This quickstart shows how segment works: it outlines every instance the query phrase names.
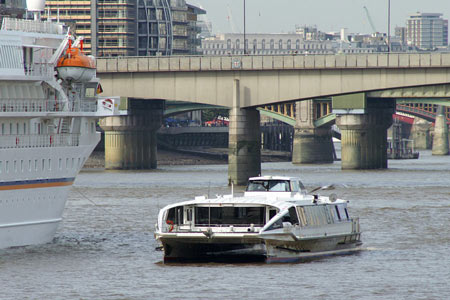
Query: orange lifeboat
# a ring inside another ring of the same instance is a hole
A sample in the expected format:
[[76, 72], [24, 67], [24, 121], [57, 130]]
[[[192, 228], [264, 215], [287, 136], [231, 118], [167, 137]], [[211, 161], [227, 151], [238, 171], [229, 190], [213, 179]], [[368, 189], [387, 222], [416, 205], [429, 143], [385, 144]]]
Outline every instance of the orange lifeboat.
[[59, 60], [57, 64], [58, 77], [64, 80], [71, 82], [87, 82], [91, 80], [95, 75], [96, 68], [95, 64], [94, 59], [85, 55], [82, 51], [82, 41], [81, 44], [81, 48], [72, 47], [69, 41], [69, 46], [65, 54]]

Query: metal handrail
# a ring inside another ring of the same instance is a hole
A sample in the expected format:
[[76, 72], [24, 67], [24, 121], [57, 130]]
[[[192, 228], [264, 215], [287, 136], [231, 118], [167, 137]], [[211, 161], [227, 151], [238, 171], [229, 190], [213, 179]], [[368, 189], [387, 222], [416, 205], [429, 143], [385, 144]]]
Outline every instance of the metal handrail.
[[36, 148], [59, 147], [63, 147], [78, 146], [80, 141], [80, 134], [32, 134], [28, 135], [6, 135], [0, 136], [0, 148]]
[[91, 101], [87, 100], [83, 101], [77, 101], [69, 103], [59, 100], [35, 99], [0, 99], [0, 113], [5, 112], [61, 112], [65, 111], [78, 112], [97, 112], [97, 101]]

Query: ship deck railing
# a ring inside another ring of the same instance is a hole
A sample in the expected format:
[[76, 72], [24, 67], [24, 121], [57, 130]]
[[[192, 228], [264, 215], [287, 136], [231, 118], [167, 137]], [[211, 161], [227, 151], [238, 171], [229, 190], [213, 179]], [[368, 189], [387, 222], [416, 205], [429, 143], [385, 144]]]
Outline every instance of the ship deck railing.
[[39, 99], [0, 99], [0, 112], [33, 112], [37, 113], [42, 112], [61, 112], [65, 111], [76, 112], [97, 112], [97, 101], [95, 100], [76, 101], [68, 104], [66, 101], [57, 100]]
[[63, 24], [44, 21], [27, 20], [11, 18], [4, 18], [3, 20], [1, 30], [17, 31], [21, 31], [39, 33], [53, 34], [57, 34], [61, 35], [64, 34], [64, 28]]
[[0, 148], [36, 148], [59, 147], [63, 147], [78, 146], [80, 142], [80, 134], [31, 134], [27, 135], [6, 135], [0, 136]]
[[28, 64], [24, 66], [25, 75], [28, 76], [38, 76], [42, 77], [51, 78], [55, 76], [55, 67], [53, 64], [47, 63], [35, 63], [31, 64]]

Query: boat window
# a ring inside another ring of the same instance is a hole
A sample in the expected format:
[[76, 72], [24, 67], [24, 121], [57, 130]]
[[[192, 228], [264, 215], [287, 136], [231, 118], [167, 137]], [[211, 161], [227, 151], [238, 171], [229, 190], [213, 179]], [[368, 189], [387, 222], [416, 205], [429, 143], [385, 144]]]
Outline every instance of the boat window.
[[274, 209], [270, 209], [269, 212], [269, 220], [273, 218], [277, 213], [278, 212]]
[[300, 189], [299, 188], [298, 182], [296, 181], [292, 181], [291, 184], [291, 191], [294, 192], [299, 192]]
[[301, 226], [306, 226], [308, 225], [306, 216], [305, 212], [304, 207], [297, 207], [297, 210], [300, 221]]
[[325, 205], [321, 205], [319, 206], [305, 206], [304, 208], [307, 221], [308, 225], [313, 226], [319, 226], [327, 224], [330, 222], [330, 219]]
[[260, 226], [264, 225], [265, 221], [265, 211], [264, 207], [195, 207], [195, 224], [201, 226], [214, 226], [227, 225], [225, 226], [234, 225], [248, 226], [253, 223], [256, 226]]
[[247, 187], [246, 191], [264, 191], [283, 192], [289, 192], [290, 190], [289, 180], [254, 180], [250, 181]]
[[273, 181], [273, 180], [269, 182], [269, 191], [290, 191], [289, 182], [290, 181]]
[[275, 222], [268, 228], [264, 231], [276, 230], [275, 229], [283, 228], [283, 222], [281, 218], [279, 219]]
[[299, 221], [295, 207], [291, 207], [290, 209], [289, 207], [289, 211], [290, 221], [293, 225], [298, 224], [300, 224]]
[[183, 207], [181, 206], [179, 207], [175, 207], [170, 209], [168, 213], [167, 221], [170, 221], [174, 223], [172, 224], [176, 224], [180, 225], [183, 224], [183, 220], [184, 216], [183, 211]]
[[89, 88], [86, 88], [85, 93], [85, 97], [87, 98], [91, 98], [95, 97], [95, 88], [91, 87], [87, 87]]
[[348, 215], [346, 211], [346, 208], [342, 205], [336, 205], [336, 210], [339, 220], [344, 220], [348, 219]]

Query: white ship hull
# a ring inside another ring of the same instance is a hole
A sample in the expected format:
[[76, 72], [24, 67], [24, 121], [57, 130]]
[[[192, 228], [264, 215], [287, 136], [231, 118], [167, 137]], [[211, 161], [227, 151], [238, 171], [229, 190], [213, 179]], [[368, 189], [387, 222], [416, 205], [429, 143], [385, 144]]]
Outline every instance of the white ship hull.
[[0, 195], [1, 199], [10, 199], [8, 200], [0, 200], [0, 218], [2, 221], [0, 224], [0, 248], [46, 243], [51, 241], [62, 219], [62, 215], [70, 186], [62, 187], [34, 188], [24, 190], [6, 191], [2, 191]]
[[[10, 161], [10, 179], [0, 181], [0, 248], [46, 243], [51, 241], [61, 221], [69, 190], [82, 166], [98, 142], [99, 136], [97, 133], [89, 146], [70, 147], [10, 149], [0, 151], [3, 161]], [[2, 173], [6, 178], [7, 174], [2, 168]], [[16, 161], [16, 169], [14, 169], [14, 161]], [[37, 169], [34, 165], [37, 160]]]

